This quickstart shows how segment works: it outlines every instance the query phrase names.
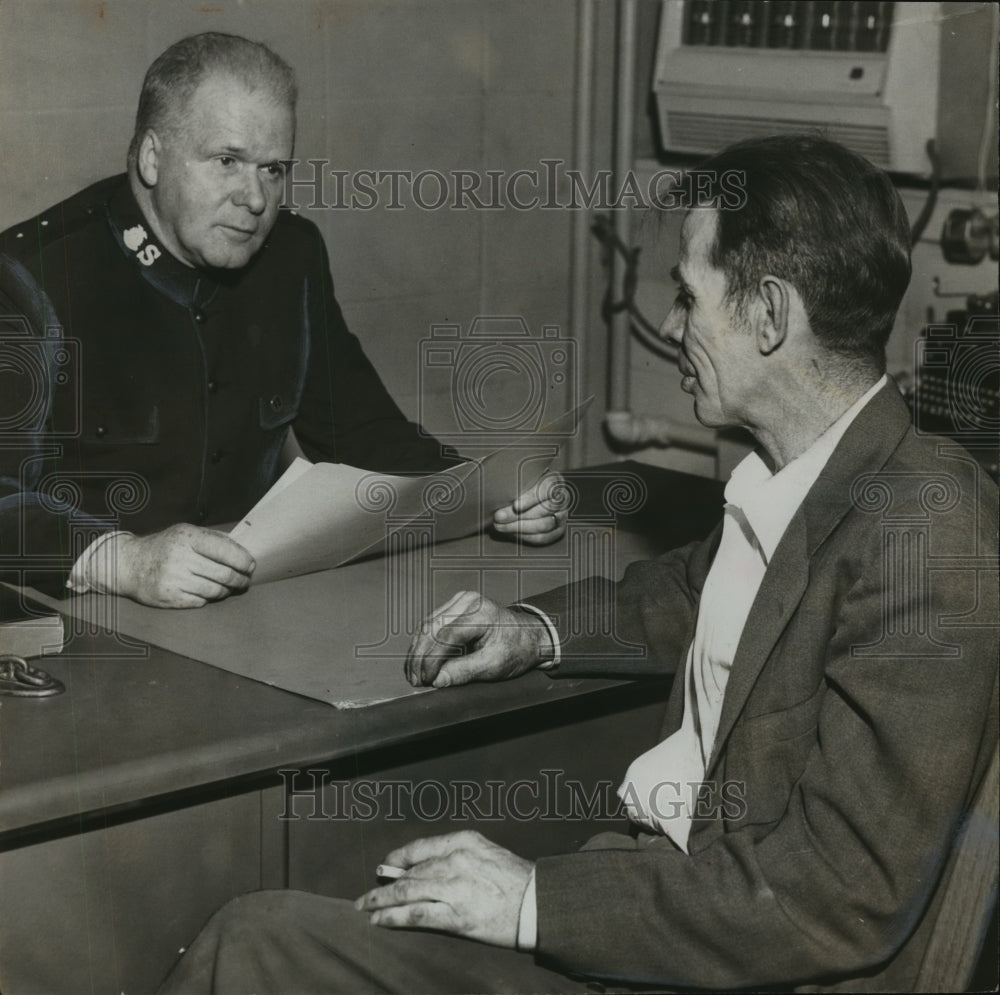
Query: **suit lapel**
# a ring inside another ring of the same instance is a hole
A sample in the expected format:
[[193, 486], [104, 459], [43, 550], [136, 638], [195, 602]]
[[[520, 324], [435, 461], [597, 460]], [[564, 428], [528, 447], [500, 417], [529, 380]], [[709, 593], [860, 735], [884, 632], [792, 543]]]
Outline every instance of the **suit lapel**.
[[737, 648], [726, 689], [715, 744], [706, 775], [711, 777], [725, 742], [743, 708], [764, 664], [799, 604], [807, 586], [809, 571], [805, 517], [797, 513], [790, 523], [767, 570], [751, 609]]
[[852, 506], [852, 484], [862, 473], [879, 471], [894, 451], [910, 425], [909, 413], [892, 380], [857, 415], [787, 528], [771, 560], [749, 614], [733, 661], [713, 751], [706, 773], [706, 780], [713, 774], [728, 738], [765, 664], [799, 604], [808, 584], [811, 558]]

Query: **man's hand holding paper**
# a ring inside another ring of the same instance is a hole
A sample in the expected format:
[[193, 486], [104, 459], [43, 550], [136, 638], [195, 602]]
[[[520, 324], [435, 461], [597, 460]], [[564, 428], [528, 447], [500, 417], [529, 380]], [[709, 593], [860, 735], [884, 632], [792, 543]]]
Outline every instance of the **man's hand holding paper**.
[[93, 590], [104, 593], [124, 595], [143, 604], [165, 608], [195, 608], [248, 588], [255, 566], [254, 558], [245, 548], [223, 533], [187, 524], [177, 524], [157, 533], [142, 537], [122, 532], [95, 543], [91, 554], [81, 562], [77, 590]]
[[511, 503], [495, 511], [493, 518], [493, 529], [499, 534], [516, 538], [527, 545], [540, 546], [551, 544], [561, 538], [565, 532], [568, 516], [568, 493], [564, 479], [557, 471], [544, 476], [535, 484], [528, 488]]

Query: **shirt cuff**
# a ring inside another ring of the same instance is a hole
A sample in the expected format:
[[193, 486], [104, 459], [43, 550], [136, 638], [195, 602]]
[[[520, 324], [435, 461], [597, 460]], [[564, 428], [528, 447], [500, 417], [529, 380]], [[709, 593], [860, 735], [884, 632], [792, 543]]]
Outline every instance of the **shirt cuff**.
[[94, 579], [90, 571], [91, 564], [95, 555], [102, 546], [111, 539], [121, 535], [132, 535], [132, 533], [121, 530], [116, 530], [104, 534], [96, 538], [84, 551], [73, 565], [65, 586], [74, 593], [81, 594], [92, 592], [105, 593], [108, 587], [100, 581]]
[[517, 939], [517, 950], [522, 951], [533, 951], [537, 944], [537, 910], [535, 872], [533, 868], [521, 902]]
[[553, 622], [545, 612], [529, 604], [523, 603], [516, 603], [510, 607], [525, 611], [532, 614], [541, 620], [549, 635], [553, 652], [553, 658], [538, 665], [539, 669], [547, 670], [557, 668], [561, 660], [561, 648], [559, 634]]

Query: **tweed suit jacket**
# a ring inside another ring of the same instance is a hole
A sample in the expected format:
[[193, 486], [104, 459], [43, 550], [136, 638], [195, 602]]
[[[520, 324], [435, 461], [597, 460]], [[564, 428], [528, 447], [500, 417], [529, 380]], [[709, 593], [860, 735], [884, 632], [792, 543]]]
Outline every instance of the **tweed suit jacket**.
[[[543, 858], [537, 862], [538, 958], [561, 970], [675, 988], [733, 989], [745, 986], [807, 990], [901, 991], [912, 985], [935, 913], [934, 894], [950, 844], [997, 738], [997, 490], [961, 446], [913, 434], [906, 407], [891, 381], [857, 416], [792, 521], [771, 560], [736, 652], [699, 810], [685, 855], [662, 835], [602, 833], [577, 853]], [[699, 595], [720, 538], [721, 526], [706, 540], [629, 568], [621, 582], [587, 581], [531, 600], [555, 619], [562, 640], [561, 674], [664, 674], [681, 669], [693, 632]], [[667, 704], [663, 738], [679, 728], [684, 704], [678, 680]]]

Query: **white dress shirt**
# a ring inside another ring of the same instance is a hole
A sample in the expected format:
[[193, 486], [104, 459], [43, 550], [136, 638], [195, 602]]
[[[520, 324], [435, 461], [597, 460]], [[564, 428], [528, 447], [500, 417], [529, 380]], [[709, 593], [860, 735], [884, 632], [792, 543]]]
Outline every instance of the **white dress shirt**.
[[[756, 452], [748, 455], [733, 471], [724, 492], [725, 502], [722, 538], [701, 594], [694, 635], [684, 666], [684, 712], [680, 729], [632, 762], [618, 791], [631, 821], [668, 836], [686, 853], [693, 806], [711, 758], [732, 663], [753, 603], [775, 551], [790, 522], [856, 415], [888, 381], [884, 375], [803, 453], [773, 475]], [[518, 949], [534, 949], [537, 937], [537, 913], [533, 873], [522, 900], [518, 937]]]

